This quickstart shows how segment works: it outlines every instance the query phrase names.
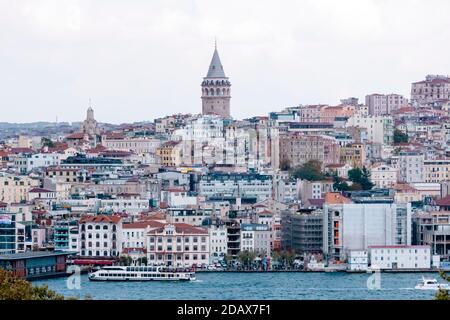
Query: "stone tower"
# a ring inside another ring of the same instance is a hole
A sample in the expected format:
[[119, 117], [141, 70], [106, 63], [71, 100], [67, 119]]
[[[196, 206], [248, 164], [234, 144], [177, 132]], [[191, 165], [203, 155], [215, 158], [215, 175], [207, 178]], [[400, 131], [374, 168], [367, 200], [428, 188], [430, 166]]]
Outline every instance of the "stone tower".
[[87, 111], [87, 115], [85, 120], [82, 125], [81, 130], [82, 133], [86, 134], [90, 137], [94, 137], [95, 135], [99, 134], [99, 130], [97, 122], [94, 117], [94, 112], [92, 108], [93, 107], [89, 107]]
[[205, 115], [211, 114], [220, 116], [224, 118], [230, 118], [230, 91], [231, 83], [225, 75], [223, 67], [221, 63], [217, 49], [216, 45], [207, 75], [204, 79], [201, 85], [202, 89], [202, 114]]

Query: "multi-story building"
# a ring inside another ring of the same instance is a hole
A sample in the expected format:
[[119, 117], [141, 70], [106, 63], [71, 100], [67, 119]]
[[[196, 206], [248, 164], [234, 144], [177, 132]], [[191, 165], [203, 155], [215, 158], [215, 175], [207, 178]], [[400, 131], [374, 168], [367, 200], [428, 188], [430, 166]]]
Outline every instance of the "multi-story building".
[[439, 255], [444, 259], [448, 259], [450, 256], [450, 211], [435, 211], [433, 212], [421, 212], [413, 215], [413, 244], [420, 245], [425, 245], [431, 247], [431, 251], [432, 255]]
[[240, 246], [241, 251], [247, 251], [254, 252], [259, 255], [266, 256], [270, 256], [271, 252], [271, 232], [269, 226], [265, 224], [241, 224], [241, 232], [240, 236], [241, 240]]
[[272, 176], [268, 175], [252, 173], [247, 173], [243, 174], [239, 173], [213, 173], [201, 176], [198, 187], [199, 194], [208, 198], [227, 199], [234, 199], [239, 198], [257, 202], [273, 198], [272, 197]]
[[394, 130], [392, 117], [388, 116], [363, 116], [359, 114], [355, 114], [350, 118], [349, 118], [346, 124], [346, 127], [361, 127], [367, 129], [367, 136], [368, 142], [373, 142], [383, 144], [389, 144], [393, 143], [393, 136]]
[[404, 245], [411, 245], [411, 204], [394, 204], [392, 200], [381, 203], [369, 203], [373, 201], [369, 199], [361, 203], [336, 203], [325, 202], [323, 212], [323, 236], [324, 252], [330, 261], [346, 261], [348, 250], [367, 250], [369, 246]]
[[391, 115], [392, 113], [405, 106], [407, 106], [408, 102], [406, 98], [401, 95], [397, 94], [386, 94], [388, 95], [380, 94], [372, 94], [366, 96], [366, 105], [368, 108], [369, 114], [374, 116]]
[[159, 264], [179, 266], [191, 266], [195, 265], [199, 266], [203, 264], [209, 264], [210, 253], [209, 242], [209, 235], [207, 229], [192, 226], [187, 224], [178, 223], [166, 224], [161, 227], [149, 232], [147, 240], [147, 256], [149, 264]]
[[299, 166], [311, 160], [315, 160], [319, 161], [324, 165], [339, 163], [339, 145], [333, 138], [326, 136], [317, 136], [305, 135], [297, 133], [290, 133], [292, 134], [281, 135], [279, 139], [280, 147], [279, 149], [280, 153], [280, 162], [288, 162], [291, 167]]
[[157, 150], [157, 156], [159, 157], [160, 163], [163, 166], [169, 167], [173, 167], [181, 165], [182, 161], [183, 153], [182, 145], [180, 141], [169, 141], [162, 144]]
[[183, 223], [188, 224], [194, 226], [201, 226], [204, 220], [210, 218], [212, 213], [212, 209], [198, 208], [197, 209], [191, 208], [168, 208], [168, 222], [173, 223]]
[[369, 254], [371, 266], [372, 268], [376, 268], [381, 270], [392, 269], [394, 270], [399, 269], [423, 269], [427, 270], [431, 268], [431, 253], [430, 246], [393, 245], [392, 245], [390, 246], [369, 246]]
[[392, 157], [392, 162], [394, 166], [398, 168], [398, 178], [399, 182], [412, 183], [417, 183], [423, 181], [423, 168], [424, 156], [422, 152], [416, 151], [402, 151], [396, 156]]
[[438, 75], [428, 75], [424, 81], [412, 83], [411, 92], [411, 101], [420, 105], [429, 105], [440, 104], [446, 102], [450, 99], [450, 79], [448, 76]]
[[0, 215], [0, 254], [12, 254], [16, 253], [17, 238], [18, 236], [16, 226], [16, 214], [1, 212]]
[[29, 190], [35, 187], [39, 186], [39, 179], [33, 179], [27, 176], [20, 176], [5, 174], [0, 175], [0, 201], [7, 203], [18, 203], [28, 201], [28, 194]]
[[121, 238], [122, 234], [122, 217], [115, 215], [110, 216], [106, 215], [87, 215], [82, 217], [79, 221], [80, 249], [80, 255], [90, 257], [117, 258], [122, 251], [122, 242]]
[[366, 161], [366, 154], [365, 145], [361, 143], [352, 143], [345, 146], [340, 146], [339, 159], [339, 164], [347, 164], [355, 168], [362, 168]]
[[55, 250], [78, 252], [79, 247], [78, 246], [78, 237], [79, 233], [78, 222], [77, 220], [62, 220], [55, 223], [53, 227], [53, 241]]
[[281, 245], [283, 250], [288, 250], [292, 249], [299, 253], [321, 253], [323, 244], [323, 215], [320, 210], [308, 209], [301, 209], [297, 210], [288, 210], [282, 211], [281, 218], [281, 227], [282, 241]]
[[26, 154], [16, 158], [14, 163], [20, 174], [26, 174], [30, 173], [33, 169], [37, 168], [41, 168], [51, 166], [55, 166], [59, 165], [61, 160], [60, 157], [61, 155], [58, 153], [38, 153], [36, 154]]
[[450, 159], [433, 159], [429, 160], [423, 160], [423, 177], [422, 181], [428, 183], [438, 183], [445, 182], [450, 180]]
[[382, 164], [376, 164], [370, 168], [371, 177], [370, 178], [373, 184], [374, 183], [376, 187], [380, 188], [393, 187], [397, 183], [397, 179], [398, 169], [394, 167], [388, 165]]
[[300, 199], [303, 203], [311, 199], [323, 199], [326, 193], [333, 191], [333, 181], [331, 178], [330, 180], [314, 181], [300, 180], [298, 184]]
[[161, 145], [161, 140], [152, 138], [133, 138], [121, 137], [123, 138], [111, 137], [105, 136], [102, 140], [102, 145], [108, 149], [114, 150], [131, 151], [136, 154], [142, 155], [147, 154], [155, 154], [157, 149]]
[[208, 229], [210, 245], [210, 263], [217, 263], [223, 259], [227, 253], [228, 243], [227, 230], [224, 225], [216, 226], [218, 225], [211, 225], [209, 229]]

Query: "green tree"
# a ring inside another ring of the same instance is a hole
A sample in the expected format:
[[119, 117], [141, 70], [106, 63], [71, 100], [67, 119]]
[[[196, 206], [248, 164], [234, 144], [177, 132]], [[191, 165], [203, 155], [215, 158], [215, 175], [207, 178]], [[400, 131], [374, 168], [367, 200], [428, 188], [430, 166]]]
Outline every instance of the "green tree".
[[338, 173], [334, 173], [333, 176], [333, 189], [336, 191], [346, 191], [350, 188], [346, 181], [345, 181], [336, 174]]
[[350, 190], [370, 190], [372, 189], [374, 185], [370, 180], [370, 173], [364, 166], [363, 169], [357, 168], [352, 169], [348, 171], [349, 180], [353, 182], [353, 184], [350, 188]]
[[408, 135], [400, 130], [399, 129], [395, 129], [394, 131], [394, 135], [393, 137], [394, 143], [407, 143], [408, 141]]
[[[435, 299], [438, 300], [446, 300], [446, 301], [450, 300], [450, 296], [448, 290], [446, 290], [440, 289], [436, 294]], [[450, 276], [446, 276], [448, 275], [443, 271], [440, 271], [440, 276], [447, 281], [450, 281]]]
[[0, 300], [64, 300], [64, 296], [59, 294], [54, 291], [48, 289], [48, 286], [45, 285], [41, 286], [34, 286], [28, 281], [19, 277], [14, 275], [11, 271], [0, 269]]
[[287, 171], [291, 169], [291, 165], [289, 160], [287, 159], [282, 159], [280, 162], [280, 169], [283, 171]]
[[55, 144], [51, 139], [46, 137], [42, 137], [41, 139], [41, 143], [43, 147], [47, 147], [51, 148], [55, 146]]
[[325, 179], [325, 175], [323, 174], [321, 170], [322, 166], [321, 162], [317, 160], [311, 160], [300, 166], [293, 169], [291, 174], [294, 178], [299, 179], [311, 181], [317, 181]]

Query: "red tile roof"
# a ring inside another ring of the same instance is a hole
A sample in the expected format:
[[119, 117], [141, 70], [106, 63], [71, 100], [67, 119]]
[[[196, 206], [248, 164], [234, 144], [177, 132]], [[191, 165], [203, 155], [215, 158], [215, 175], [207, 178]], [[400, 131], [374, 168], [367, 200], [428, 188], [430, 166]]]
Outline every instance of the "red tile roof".
[[437, 206], [450, 206], [450, 195], [449, 195], [445, 197], [437, 200], [435, 202]]
[[90, 215], [85, 215], [80, 218], [79, 223], [102, 223], [100, 222], [107, 223], [112, 223], [116, 224], [120, 222], [121, 218], [120, 216], [115, 215], [111, 216], [105, 215], [94, 215], [96, 216]]

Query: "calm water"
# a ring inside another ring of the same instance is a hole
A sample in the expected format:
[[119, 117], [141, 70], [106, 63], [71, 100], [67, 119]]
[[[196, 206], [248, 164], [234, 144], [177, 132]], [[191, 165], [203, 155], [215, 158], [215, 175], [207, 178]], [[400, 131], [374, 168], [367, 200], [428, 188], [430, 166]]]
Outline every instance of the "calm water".
[[394, 299], [405, 300], [420, 299], [433, 299], [435, 291], [427, 291], [415, 290], [414, 286], [420, 281], [422, 275], [434, 277], [440, 281], [438, 273], [427, 274], [411, 273], [381, 273], [381, 288], [377, 290], [371, 290], [367, 288], [367, 280], [371, 274], [350, 274], [338, 272], [339, 273], [197, 273], [197, 280], [192, 282], [93, 282], [88, 280], [87, 275], [82, 275], [80, 283], [81, 289], [71, 290], [66, 286], [67, 278], [59, 278], [34, 281], [35, 285], [48, 284], [49, 288], [67, 296], [76, 296], [82, 299], [87, 293], [94, 299], [108, 300], [113, 299], [127, 299], [148, 300], [169, 299], [203, 300], [220, 299], [229, 300], [240, 299], [256, 300], [273, 299], [302, 300], [315, 299], [361, 300]]

